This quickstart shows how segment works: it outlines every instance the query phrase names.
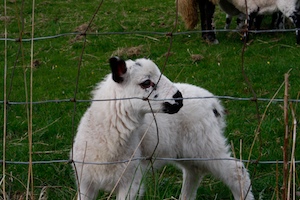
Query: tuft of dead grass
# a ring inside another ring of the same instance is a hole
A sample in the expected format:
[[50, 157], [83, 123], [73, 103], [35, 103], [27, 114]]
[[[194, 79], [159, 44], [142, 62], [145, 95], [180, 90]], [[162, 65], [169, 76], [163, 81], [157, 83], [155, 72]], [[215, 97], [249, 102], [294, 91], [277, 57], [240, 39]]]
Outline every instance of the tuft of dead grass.
[[192, 54], [191, 57], [192, 61], [195, 62], [201, 61], [204, 57], [203, 55], [199, 54]]
[[14, 17], [8, 16], [0, 16], [0, 21], [6, 22], [4, 21], [9, 22], [12, 20], [10, 19]]
[[143, 55], [143, 45], [138, 45], [140, 46], [130, 47], [126, 47], [118, 48], [115, 52], [114, 50], [113, 55], [121, 57], [126, 57], [124, 56], [131, 58], [129, 57], [140, 56], [142, 53]]
[[83, 24], [82, 24], [74, 29], [74, 31], [79, 33], [81, 34], [76, 35], [75, 38], [71, 39], [70, 42], [72, 43], [82, 40], [86, 32], [93, 32], [96, 30], [92, 27], [94, 26], [89, 26], [89, 23], [85, 23]]

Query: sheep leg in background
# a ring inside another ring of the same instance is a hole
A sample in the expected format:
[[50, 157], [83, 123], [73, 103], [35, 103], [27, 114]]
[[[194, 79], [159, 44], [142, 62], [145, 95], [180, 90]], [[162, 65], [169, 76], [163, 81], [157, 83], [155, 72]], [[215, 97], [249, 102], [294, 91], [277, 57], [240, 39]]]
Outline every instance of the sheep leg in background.
[[279, 11], [272, 14], [272, 20], [271, 24], [270, 29], [285, 29], [285, 16], [282, 14], [283, 13]]
[[291, 17], [296, 29], [296, 40], [297, 44], [300, 44], [300, 38], [299, 34], [300, 26], [300, 11], [296, 12], [293, 13], [295, 14]]
[[[218, 39], [217, 41], [216, 36], [214, 30], [214, 26], [213, 17], [214, 19], [215, 6], [211, 1], [207, 0], [198, 0], [199, 10], [200, 10], [201, 26], [202, 31], [204, 31], [202, 34], [203, 39], [211, 43], [218, 44]], [[209, 32], [206, 32], [207, 31]]]

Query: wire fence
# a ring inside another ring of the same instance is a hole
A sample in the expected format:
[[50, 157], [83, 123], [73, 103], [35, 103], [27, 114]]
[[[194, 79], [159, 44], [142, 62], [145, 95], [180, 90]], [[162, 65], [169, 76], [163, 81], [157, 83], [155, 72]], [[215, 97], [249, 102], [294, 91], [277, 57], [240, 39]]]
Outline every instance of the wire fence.
[[[43, 40], [48, 40], [63, 37], [76, 35], [84, 36], [84, 38], [91, 36], [116, 35], [160, 35], [170, 37], [170, 44], [168, 48], [169, 53], [172, 48], [172, 39], [174, 36], [196, 34], [212, 31], [195, 31], [173, 32], [138, 31], [118, 32], [87, 33], [88, 27], [85, 32], [72, 32], [40, 37], [34, 37], [33, 33], [31, 38], [8, 38], [6, 33], [6, 38], [0, 38], [0, 41], [4, 41], [6, 47], [8, 42], [17, 42], [15, 43], [31, 42]], [[74, 135], [76, 126], [74, 120], [77, 103], [90, 103], [94, 101], [113, 101], [137, 99], [142, 100], [146, 100], [141, 98], [136, 97], [117, 99], [101, 99], [93, 100], [77, 99], [78, 80], [80, 79], [80, 75], [83, 53], [85, 49], [85, 39], [84, 43], [78, 64], [78, 75], [76, 79], [76, 88], [74, 92], [74, 97], [66, 99], [36, 101], [32, 101], [30, 98], [25, 101], [11, 101], [5, 98], [0, 101], [4, 108], [8, 107], [6, 106], [23, 105], [31, 106], [29, 107], [32, 112], [32, 105], [56, 103], [74, 103], [74, 107], [72, 119], [72, 125], [73, 135]], [[291, 161], [281, 160], [247, 160], [220, 158], [180, 158], [141, 157], [128, 160], [120, 160], [113, 162], [83, 162], [85, 164], [108, 165], [126, 163], [134, 161], [148, 160], [171, 161], [197, 161], [202, 162], [218, 160], [225, 160], [240, 161], [251, 164], [291, 164]], [[32, 160], [32, 158], [28, 161], [14, 161], [5, 159], [6, 130], [7, 126], [4, 126], [3, 145], [3, 158], [0, 162], [3, 166], [3, 174], [6, 173], [5, 169], [6, 165], [29, 165], [48, 164], [63, 163], [67, 164], [74, 163], [80, 163], [80, 161], [70, 159], [38, 160]], [[255, 92], [253, 97], [216, 96], [201, 97], [183, 98], [183, 100], [194, 99], [202, 99], [213, 98], [236, 101], [243, 101], [256, 102], [260, 101], [267, 102], [285, 102], [285, 98], [262, 98], [256, 97]], [[272, 33], [295, 32], [300, 30], [298, 29], [275, 29], [273, 30], [245, 30], [250, 33]], [[217, 29], [213, 32], [241, 32], [241, 30], [231, 30]], [[94, 14], [91, 18], [89, 25], [90, 25], [101, 7], [102, 3], [101, 1]], [[299, 103], [300, 99], [288, 99], [287, 102], [294, 103]], [[166, 99], [147, 99], [151, 101], [162, 101]], [[293, 164], [299, 164], [300, 160], [294, 160]], [[9, 111], [4, 109], [4, 115], [5, 117]], [[252, 88], [251, 83], [247, 83], [249, 87]], [[3, 124], [7, 124], [6, 117]], [[4, 72], [4, 76], [7, 77], [7, 72]], [[32, 119], [32, 113], [28, 117]], [[6, 68], [7, 68], [7, 61], [5, 61]], [[33, 177], [32, 172], [28, 173]], [[31, 57], [34, 58], [33, 51]], [[6, 77], [3, 82], [7, 82]], [[6, 89], [3, 94], [6, 95]], [[247, 75], [245, 75], [245, 79], [247, 79]], [[5, 54], [5, 59], [8, 57]], [[6, 88], [6, 84], [3, 88]], [[168, 60], [168, 55], [166, 61]], [[166, 63], [164, 67], [166, 67]], [[31, 93], [30, 97], [32, 97]]]
[[[62, 163], [70, 164], [71, 163], [83, 163], [89, 165], [111, 165], [125, 163], [136, 161], [151, 160], [154, 162], [157, 161], [175, 161], [179, 162], [194, 161], [201, 161], [203, 162], [208, 161], [212, 161], [227, 160], [237, 162], [237, 161], [245, 163], [258, 164], [284, 164], [284, 161], [280, 160], [273, 161], [249, 160], [230, 158], [170, 158], [154, 157], [156, 158], [148, 157], [142, 157], [138, 158], [134, 158], [129, 160], [114, 161], [108, 162], [91, 162], [87, 161], [83, 162], [84, 161], [68, 160], [54, 160], [44, 161], [46, 160], [40, 161], [34, 161], [30, 162], [26, 161], [5, 161], [6, 164], [17, 165], [41, 164]], [[300, 162], [299, 160], [295, 160], [297, 161], [293, 161], [293, 163], [297, 164], [299, 164]], [[4, 161], [0, 159], [0, 163], [4, 163]], [[288, 164], [291, 164], [292, 162], [289, 161]]]
[[[273, 102], [284, 102], [284, 99], [280, 99], [278, 98], [274, 99], [268, 98], [256, 98], [256, 99], [252, 97], [242, 97], [222, 96], [216, 96], [198, 97], [194, 96], [196, 97], [176, 98], [174, 99], [178, 100], [182, 100], [201, 99], [209, 99], [214, 98], [227, 100], [238, 101], [252, 101]], [[98, 102], [105, 101], [116, 101], [131, 100], [135, 99], [140, 100], [145, 100], [145, 99], [138, 97], [130, 97], [128, 98], [107, 99], [90, 99], [86, 100], [80, 99], [72, 99], [74, 98], [67, 99], [53, 100], [35, 101], [31, 102], [30, 103], [35, 104], [59, 103], [71, 102], [84, 103]], [[6, 101], [5, 105], [26, 105], [30, 102], [8, 101]], [[299, 99], [288, 99], [288, 103], [289, 102], [299, 103], [300, 101]], [[170, 99], [148, 99], [146, 100], [153, 101], [157, 101], [172, 100]], [[0, 103], [4, 104], [4, 101], [0, 101]]]
[[142, 31], [120, 32], [108, 32], [88, 33], [74, 32], [64, 33], [53, 35], [40, 37], [30, 38], [0, 38], [0, 41], [21, 42], [27, 42], [45, 40], [52, 39], [69, 36], [76, 35], [94, 36], [113, 35], [157, 35], [170, 36], [187, 35], [194, 34], [209, 33], [214, 32], [218, 33], [225, 32], [230, 33], [230, 32], [234, 33], [238, 33], [246, 31], [250, 33], [280, 33], [295, 32], [300, 30], [297, 28], [288, 28], [290, 29], [285, 29], [253, 30], [246, 30], [230, 29], [226, 29], [204, 30], [183, 31], [179, 32], [164, 32], [146, 31]]

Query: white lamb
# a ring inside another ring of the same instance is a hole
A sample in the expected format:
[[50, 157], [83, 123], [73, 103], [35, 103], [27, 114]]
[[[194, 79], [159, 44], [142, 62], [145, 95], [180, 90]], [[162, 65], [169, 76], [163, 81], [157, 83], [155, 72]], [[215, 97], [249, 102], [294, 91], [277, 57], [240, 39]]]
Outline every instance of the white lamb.
[[[181, 92], [184, 98], [193, 97], [212, 97], [211, 93], [201, 88], [186, 84], [172, 84], [165, 76], [161, 76], [157, 67], [151, 60], [139, 59], [135, 61], [127, 61], [111, 58], [112, 73], [94, 91], [94, 100], [101, 99], [130, 98], [126, 100], [104, 101], [94, 101], [81, 120], [75, 140], [71, 157], [74, 161], [74, 169], [76, 173], [78, 189], [78, 199], [95, 199], [99, 189], [110, 192], [114, 189], [118, 200], [133, 199], [143, 196], [144, 188], [142, 181], [142, 177], [149, 167], [149, 160], [133, 161], [128, 163], [106, 164], [96, 164], [96, 162], [111, 162], [127, 160], [139, 157], [148, 157], [187, 158], [208, 158], [217, 160], [203, 161], [179, 161], [175, 162], [157, 159], [153, 161], [155, 169], [170, 163], [175, 163], [183, 172], [183, 184], [180, 199], [185, 200], [192, 200], [196, 198], [196, 193], [202, 178], [207, 173], [211, 173], [224, 182], [231, 190], [236, 200], [244, 199], [249, 200], [254, 199], [251, 189], [251, 184], [248, 173], [241, 162], [232, 159], [223, 131], [225, 126], [223, 109], [218, 100], [214, 98], [194, 99], [185, 99], [182, 108]], [[155, 100], [150, 102], [152, 109], [155, 113], [156, 124], [147, 101], [143, 101], [139, 99], [132, 99], [129, 97], [136, 97]]]
[[220, 0], [220, 3], [219, 1], [221, 7], [227, 14], [234, 15], [233, 12], [236, 13], [241, 12], [248, 15], [250, 19], [253, 18], [258, 15], [271, 14], [276, 12], [279, 11], [293, 22], [296, 28], [296, 40], [299, 45], [300, 43], [300, 37], [298, 31], [299, 33], [300, 25], [300, 1], [298, 0], [247, 0], [247, 7], [245, 1], [246, 0]]
[[[158, 68], [151, 60], [145, 59], [139, 59], [135, 61], [125, 61], [115, 57], [110, 59], [110, 64], [112, 71], [97, 87], [93, 93], [93, 100], [108, 100], [106, 101], [93, 101], [81, 120], [71, 153], [71, 157], [74, 161], [74, 168], [76, 176], [78, 188], [78, 200], [95, 199], [99, 190], [110, 191], [116, 186], [117, 199], [135, 199], [138, 194], [138, 190], [142, 194], [143, 188], [141, 187], [142, 171], [136, 169], [140, 167], [138, 162], [123, 163], [108, 165], [87, 164], [90, 162], [97, 163], [121, 161], [131, 158], [131, 156], [138, 157], [142, 156], [138, 147], [139, 141], [139, 134], [132, 132], [142, 124], [146, 113], [157, 112], [172, 114], [178, 112], [182, 105], [182, 99], [173, 99], [176, 98], [183, 98], [181, 94], [171, 81], [161, 74]], [[151, 101], [149, 106], [147, 99], [166, 99], [162, 101]], [[123, 98], [126, 100], [115, 100]]]

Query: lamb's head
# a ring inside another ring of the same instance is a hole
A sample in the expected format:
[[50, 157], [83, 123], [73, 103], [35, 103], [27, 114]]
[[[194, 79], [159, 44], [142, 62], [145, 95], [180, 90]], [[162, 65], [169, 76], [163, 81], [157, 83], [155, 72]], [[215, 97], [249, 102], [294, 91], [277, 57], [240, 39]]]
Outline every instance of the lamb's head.
[[[130, 60], [125, 61], [117, 57], [113, 57], [109, 60], [112, 72], [112, 78], [121, 90], [120, 94], [118, 96], [121, 98], [126, 98], [137, 97], [137, 99], [131, 99], [130, 102], [135, 112], [146, 113], [152, 112], [168, 113], [170, 114], [177, 113], [183, 105], [182, 100], [182, 95], [181, 93], [168, 78], [162, 75], [160, 71], [154, 62], [148, 59], [138, 59], [134, 61]], [[148, 105], [150, 104], [146, 101], [149, 100], [151, 107]]]

